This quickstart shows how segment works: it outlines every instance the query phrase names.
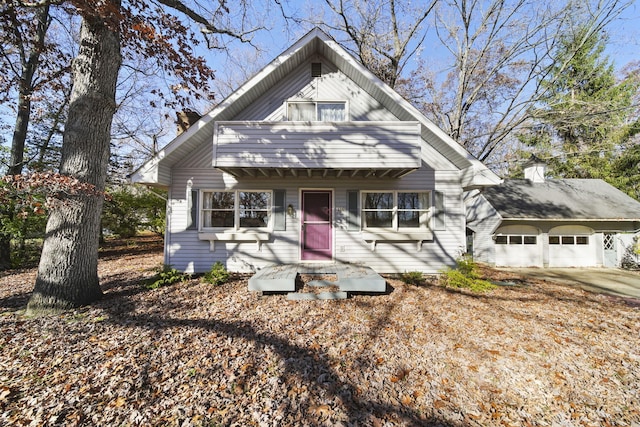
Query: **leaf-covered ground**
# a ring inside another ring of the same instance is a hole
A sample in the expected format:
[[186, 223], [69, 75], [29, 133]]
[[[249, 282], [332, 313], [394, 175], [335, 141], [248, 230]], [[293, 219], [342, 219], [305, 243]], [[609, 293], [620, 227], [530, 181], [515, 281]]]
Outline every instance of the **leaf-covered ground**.
[[248, 291], [245, 276], [218, 287], [200, 283], [197, 279], [155, 290], [144, 289], [140, 282], [153, 275], [162, 261], [161, 244], [148, 238], [104, 250], [99, 267], [105, 296], [98, 304], [54, 317], [27, 318], [22, 315], [35, 275], [35, 270], [13, 271], [0, 276], [0, 425], [135, 425], [340, 426], [432, 425], [455, 426], [598, 426], [603, 425], [640, 426], [640, 304], [546, 283], [523, 283], [478, 295], [431, 285], [416, 287], [390, 278], [388, 295], [357, 295], [342, 301], [287, 301], [283, 295], [259, 296]]

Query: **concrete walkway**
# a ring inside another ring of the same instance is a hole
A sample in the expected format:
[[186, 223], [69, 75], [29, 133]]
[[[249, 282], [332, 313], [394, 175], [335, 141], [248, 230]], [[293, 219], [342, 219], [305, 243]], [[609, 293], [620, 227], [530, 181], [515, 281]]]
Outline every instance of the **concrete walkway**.
[[640, 299], [640, 272], [617, 269], [601, 268], [499, 268], [499, 270], [511, 272], [535, 279], [550, 281], [579, 287], [585, 290], [593, 292], [619, 296], [636, 298]]

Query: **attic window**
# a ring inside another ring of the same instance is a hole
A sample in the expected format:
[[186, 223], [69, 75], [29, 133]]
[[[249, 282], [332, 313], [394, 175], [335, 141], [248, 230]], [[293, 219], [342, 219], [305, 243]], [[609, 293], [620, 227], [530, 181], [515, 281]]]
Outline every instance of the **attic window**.
[[288, 121], [314, 121], [337, 122], [346, 120], [346, 102], [324, 102], [302, 101], [288, 101]]
[[312, 77], [321, 77], [322, 75], [322, 63], [312, 63], [311, 66], [311, 73]]

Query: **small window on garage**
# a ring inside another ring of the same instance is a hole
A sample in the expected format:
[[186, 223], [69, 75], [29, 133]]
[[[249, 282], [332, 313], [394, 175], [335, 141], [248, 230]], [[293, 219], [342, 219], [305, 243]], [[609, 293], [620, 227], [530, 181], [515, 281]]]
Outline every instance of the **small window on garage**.
[[498, 244], [507, 244], [507, 236], [496, 236], [495, 243]]
[[522, 236], [509, 236], [509, 244], [513, 245], [516, 244], [522, 244], [523, 239]]
[[549, 244], [552, 245], [559, 245], [560, 243], [560, 236], [549, 236]]
[[587, 236], [576, 236], [576, 244], [579, 245], [588, 245], [589, 243], [589, 237]]
[[525, 235], [497, 235], [495, 238], [495, 244], [523, 245], [535, 245], [537, 242], [537, 236]]
[[574, 236], [561, 236], [561, 241], [563, 245], [573, 245], [575, 241], [575, 240]]

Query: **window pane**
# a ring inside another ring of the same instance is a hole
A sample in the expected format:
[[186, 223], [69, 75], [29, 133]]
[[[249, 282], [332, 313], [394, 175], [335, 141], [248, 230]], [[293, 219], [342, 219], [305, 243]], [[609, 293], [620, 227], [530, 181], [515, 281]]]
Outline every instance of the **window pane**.
[[559, 245], [560, 243], [560, 237], [558, 236], [549, 236], [549, 244], [552, 245]]
[[496, 236], [495, 243], [498, 244], [506, 244], [507, 242], [507, 236]]
[[316, 121], [316, 116], [315, 103], [311, 102], [294, 102], [288, 104], [289, 108], [288, 115], [288, 119], [291, 121]]
[[383, 227], [388, 228], [392, 227], [392, 211], [365, 211], [364, 214], [365, 223], [365, 227]]
[[574, 243], [574, 236], [562, 236], [562, 244], [565, 245], [573, 245]]
[[522, 236], [510, 236], [509, 239], [509, 243], [512, 244], [522, 244], [522, 240], [523, 240]]
[[203, 227], [225, 227], [230, 228], [234, 227], [234, 211], [206, 211], [203, 215]]
[[537, 237], [535, 236], [524, 236], [524, 244], [527, 245], [535, 245], [537, 242]]
[[203, 196], [204, 200], [203, 207], [205, 209], [234, 209], [234, 192], [205, 192]]
[[589, 240], [588, 236], [576, 236], [576, 244], [579, 245], [587, 245], [589, 244]]
[[271, 207], [271, 192], [239, 192], [239, 226], [252, 228], [259, 227], [267, 227], [268, 225]]
[[365, 193], [364, 201], [364, 209], [393, 209], [393, 193]]
[[402, 210], [405, 209], [425, 209], [428, 207], [424, 204], [425, 200], [424, 193], [398, 193], [398, 209]]
[[345, 121], [345, 103], [319, 103], [317, 106], [318, 121]]
[[270, 202], [271, 194], [268, 192], [239, 192], [239, 203], [240, 209], [270, 209]]
[[398, 226], [401, 228], [420, 228], [420, 219], [421, 211], [398, 211]]
[[245, 211], [240, 213], [240, 227], [252, 228], [261, 227], [268, 227], [269, 215], [267, 211]]

